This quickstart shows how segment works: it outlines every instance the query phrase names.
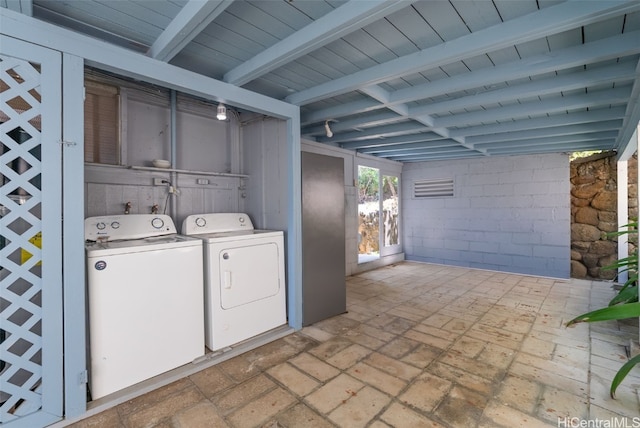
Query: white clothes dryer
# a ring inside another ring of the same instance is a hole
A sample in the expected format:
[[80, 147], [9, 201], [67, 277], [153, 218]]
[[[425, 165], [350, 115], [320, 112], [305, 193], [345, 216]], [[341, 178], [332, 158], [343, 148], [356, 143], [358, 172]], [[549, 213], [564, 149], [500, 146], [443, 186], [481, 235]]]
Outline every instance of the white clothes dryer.
[[204, 307], [202, 265], [202, 245], [200, 240], [177, 234], [173, 221], [166, 215], [132, 215], [91, 217], [85, 219], [85, 235], [86, 243], [89, 327], [90, 391], [94, 400], [188, 363], [204, 354]]
[[243, 213], [214, 213], [187, 216], [182, 225], [182, 234], [202, 238], [204, 249], [205, 314], [205, 345], [213, 351], [225, 348], [280, 326], [286, 324], [286, 292], [284, 266], [284, 239], [282, 231], [262, 230], [254, 229], [249, 216]]

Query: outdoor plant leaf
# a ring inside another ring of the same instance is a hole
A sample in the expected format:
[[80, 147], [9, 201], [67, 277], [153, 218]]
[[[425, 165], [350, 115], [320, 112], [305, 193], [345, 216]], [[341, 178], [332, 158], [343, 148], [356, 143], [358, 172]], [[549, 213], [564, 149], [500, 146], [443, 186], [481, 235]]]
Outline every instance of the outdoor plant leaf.
[[629, 303], [638, 302], [638, 289], [637, 285], [632, 287], [625, 287], [610, 301], [609, 306], [613, 306], [622, 303]]
[[636, 364], [640, 363], [640, 354], [632, 358], [626, 363], [621, 367], [614, 377], [611, 384], [610, 391], [610, 396], [615, 399], [615, 391], [619, 385], [630, 371]]
[[569, 326], [581, 322], [592, 322], [612, 320], [617, 320], [636, 317], [640, 317], [640, 303], [636, 302], [637, 303], [628, 303], [599, 309], [578, 316], [570, 321], [565, 325]]

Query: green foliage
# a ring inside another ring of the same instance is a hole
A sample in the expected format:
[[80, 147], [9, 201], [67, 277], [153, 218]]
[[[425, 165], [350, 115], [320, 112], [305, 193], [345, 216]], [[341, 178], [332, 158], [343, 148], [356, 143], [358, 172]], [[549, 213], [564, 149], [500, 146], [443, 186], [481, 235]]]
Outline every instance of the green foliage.
[[[613, 320], [617, 320], [640, 317], [640, 304], [638, 301], [638, 252], [636, 248], [629, 257], [620, 259], [605, 268], [608, 269], [619, 269], [623, 272], [627, 272], [629, 278], [621, 288], [618, 293], [610, 302], [608, 307], [592, 311], [578, 316], [567, 323], [567, 326], [582, 322], [593, 322]], [[610, 392], [611, 397], [615, 399], [615, 392], [617, 388], [629, 372], [636, 364], [640, 363], [640, 355], [632, 358], [619, 369], [611, 383]], [[637, 243], [638, 224], [638, 220], [636, 219], [629, 224], [622, 227], [627, 228], [609, 235], [616, 236], [628, 235], [635, 238]]]

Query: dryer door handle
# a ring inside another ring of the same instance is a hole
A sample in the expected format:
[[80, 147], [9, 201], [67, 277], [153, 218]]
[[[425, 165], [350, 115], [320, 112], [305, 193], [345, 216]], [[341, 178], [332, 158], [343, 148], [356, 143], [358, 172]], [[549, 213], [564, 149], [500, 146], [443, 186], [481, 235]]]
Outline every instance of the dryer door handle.
[[226, 289], [230, 289], [231, 287], [231, 271], [224, 271], [224, 278], [223, 287]]

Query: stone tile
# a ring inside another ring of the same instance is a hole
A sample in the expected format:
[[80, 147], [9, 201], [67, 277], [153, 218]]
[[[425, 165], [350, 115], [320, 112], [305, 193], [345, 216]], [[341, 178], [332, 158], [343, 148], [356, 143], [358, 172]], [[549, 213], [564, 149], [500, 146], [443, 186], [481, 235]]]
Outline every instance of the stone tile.
[[141, 410], [130, 413], [122, 418], [126, 427], [151, 427], [157, 424], [166, 418], [206, 400], [204, 396], [195, 386], [191, 386], [163, 400], [157, 401]]
[[372, 327], [366, 324], [362, 324], [354, 330], [385, 342], [388, 342], [394, 339], [396, 336], [395, 334], [387, 332], [379, 328]]
[[318, 328], [313, 326], [305, 327], [299, 333], [306, 335], [315, 340], [319, 342], [325, 342], [335, 336]]
[[235, 382], [231, 381], [222, 371], [218, 366], [213, 366], [189, 376], [190, 379], [206, 397], [210, 397], [221, 391], [222, 391], [235, 384]]
[[298, 352], [302, 352], [314, 347], [318, 345], [320, 341], [313, 338], [307, 335], [296, 332], [286, 336], [282, 338], [283, 341], [292, 347]]
[[336, 316], [331, 318], [321, 321], [315, 324], [315, 328], [316, 327], [326, 332], [335, 336], [346, 334], [349, 331], [359, 326], [360, 322], [344, 317], [340, 316]]
[[371, 350], [360, 345], [356, 344], [352, 344], [352, 345], [344, 349], [331, 357], [326, 359], [326, 362], [342, 370], [345, 370], [352, 366], [372, 352]]
[[291, 391], [300, 396], [305, 396], [316, 388], [320, 383], [316, 380], [306, 375], [288, 363], [283, 363], [268, 370], [267, 373], [270, 375]]
[[442, 353], [442, 349], [433, 348], [427, 345], [421, 344], [408, 354], [403, 357], [402, 361], [412, 365], [421, 369], [426, 367], [430, 364]]
[[426, 412], [430, 412], [441, 402], [452, 386], [451, 382], [428, 373], [424, 373], [416, 380], [411, 385], [399, 398], [403, 402], [417, 408], [422, 411]]
[[395, 317], [392, 321], [383, 327], [383, 331], [389, 332], [395, 335], [399, 335], [403, 333], [411, 328], [416, 325], [416, 321], [409, 320], [401, 317]]
[[391, 401], [390, 397], [370, 387], [366, 386], [351, 397], [343, 404], [329, 414], [329, 418], [339, 426], [356, 428], [365, 426]]
[[120, 419], [120, 417], [116, 408], [112, 408], [93, 416], [69, 425], [68, 426], [72, 428], [124, 428], [125, 426]]
[[379, 417], [385, 422], [392, 427], [413, 428], [444, 428], [444, 426], [434, 421], [430, 420], [425, 416], [414, 411], [409, 408], [398, 403], [394, 403]]
[[465, 355], [470, 358], [474, 358], [485, 348], [486, 344], [485, 342], [475, 339], [463, 336], [457, 340], [449, 350], [451, 352], [457, 352], [461, 354]]
[[578, 397], [568, 392], [555, 389], [556, 388], [547, 387], [544, 392], [537, 412], [537, 416], [542, 419], [555, 423], [560, 419], [576, 417], [574, 418], [586, 419], [588, 415], [588, 409], [589, 399], [584, 397]]
[[558, 388], [566, 391], [570, 391], [577, 395], [586, 395], [588, 390], [588, 386], [586, 383], [565, 377], [528, 364], [515, 361], [510, 367], [508, 371], [510, 374], [542, 383], [546, 385]]
[[332, 428], [335, 426], [327, 421], [320, 415], [305, 405], [300, 403], [276, 416], [277, 421], [282, 425], [286, 427], [297, 428], [295, 427], [314, 428]]
[[224, 415], [271, 390], [275, 389], [277, 386], [272, 380], [261, 374], [244, 382], [229, 390], [222, 392], [211, 398], [211, 400]]
[[479, 362], [486, 363], [499, 369], [504, 370], [508, 368], [515, 357], [516, 353], [514, 350], [494, 344], [488, 344], [485, 348], [476, 358]]
[[492, 401], [485, 409], [483, 415], [491, 423], [487, 426], [519, 427], [534, 428], [542, 428], [557, 427], [557, 423], [552, 425], [535, 418], [532, 416], [507, 406]]
[[397, 338], [388, 343], [378, 350], [379, 352], [389, 356], [393, 358], [399, 359], [403, 357], [410, 352], [414, 350], [419, 346], [418, 342], [402, 337], [397, 337]]
[[413, 330], [446, 340], [452, 342], [462, 334], [462, 331], [456, 332], [449, 331], [442, 328], [435, 327], [425, 324], [417, 324], [413, 329]]
[[228, 420], [230, 421], [232, 426], [240, 428], [245, 427], [254, 427], [267, 421], [278, 413], [296, 402], [296, 398], [281, 388], [278, 388], [250, 402], [245, 406], [237, 410], [228, 416]]
[[252, 364], [247, 360], [245, 355], [243, 354], [221, 363], [217, 365], [224, 373], [237, 383], [242, 382], [260, 373], [261, 369], [257, 364]]
[[526, 337], [523, 342], [520, 351], [523, 352], [540, 357], [540, 358], [551, 359], [557, 345], [555, 343], [539, 339], [532, 337]]
[[353, 342], [368, 348], [372, 350], [376, 350], [386, 344], [384, 341], [369, 335], [356, 331], [351, 331], [344, 335]]
[[407, 382], [397, 378], [376, 368], [363, 363], [359, 363], [347, 371], [350, 375], [386, 393], [393, 395], [397, 394], [406, 386]]
[[422, 371], [412, 366], [396, 360], [380, 353], [375, 352], [365, 359], [365, 362], [369, 365], [377, 368], [395, 377], [408, 381], [417, 376]]
[[533, 413], [537, 406], [539, 397], [542, 390], [542, 386], [535, 382], [514, 376], [508, 375], [500, 384], [500, 390], [497, 399], [500, 403], [509, 405], [510, 407], [515, 408], [527, 413]]
[[494, 387], [494, 383], [487, 379], [446, 364], [436, 362], [428, 367], [427, 371], [432, 374], [439, 377], [456, 383], [483, 394], [491, 394]]
[[189, 428], [228, 427], [227, 423], [224, 420], [217, 412], [214, 406], [210, 402], [206, 401], [197, 404], [176, 414], [171, 420], [173, 428]]
[[452, 343], [452, 341], [420, 332], [413, 329], [411, 329], [404, 334], [404, 337], [423, 343], [432, 347], [443, 349], [447, 349]]
[[290, 360], [291, 363], [304, 372], [310, 375], [316, 379], [324, 382], [338, 375], [340, 371], [335, 368], [315, 357], [307, 353], [304, 353]]
[[459, 386], [454, 386], [437, 408], [435, 414], [442, 420], [453, 426], [468, 427], [475, 425], [476, 421], [480, 419], [484, 408], [488, 400], [487, 396]]
[[118, 412], [122, 417], [142, 410], [148, 407], [153, 406], [157, 403], [170, 398], [175, 395], [179, 395], [185, 390], [193, 387], [193, 383], [188, 378], [184, 378], [165, 386], [152, 391], [148, 393], [125, 402], [121, 404], [117, 407]]
[[489, 326], [481, 324], [475, 324], [465, 334], [470, 337], [487, 342], [493, 343], [504, 347], [516, 350], [518, 349], [524, 336], [521, 334], [499, 329]]
[[581, 367], [577, 367], [573, 364], [555, 360], [548, 360], [526, 354], [520, 354], [516, 356], [515, 361], [523, 364], [542, 369], [546, 371], [557, 375], [562, 376], [582, 382], [587, 382], [588, 376], [588, 371]]
[[307, 351], [311, 354], [323, 360], [325, 360], [353, 344], [351, 341], [343, 337], [334, 337]]
[[346, 374], [342, 374], [321, 387], [317, 390], [306, 397], [306, 401], [311, 405], [323, 413], [328, 413], [337, 407], [359, 391], [365, 386], [362, 382]]
[[435, 314], [430, 316], [423, 321], [423, 324], [429, 325], [437, 328], [441, 328], [442, 327], [454, 319], [452, 317], [440, 314]]
[[447, 353], [439, 358], [439, 361], [445, 364], [453, 366], [491, 381], [497, 381], [501, 379], [504, 374], [504, 370], [478, 360], [468, 358], [463, 355], [456, 353]]

